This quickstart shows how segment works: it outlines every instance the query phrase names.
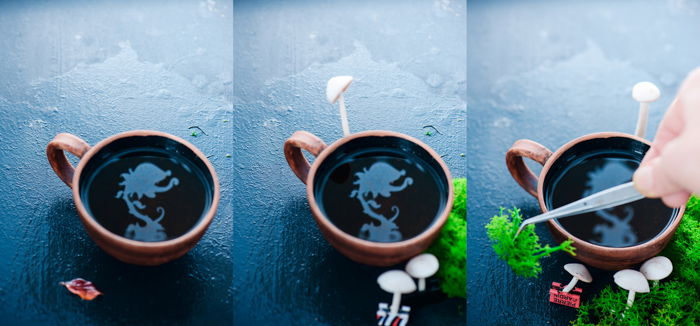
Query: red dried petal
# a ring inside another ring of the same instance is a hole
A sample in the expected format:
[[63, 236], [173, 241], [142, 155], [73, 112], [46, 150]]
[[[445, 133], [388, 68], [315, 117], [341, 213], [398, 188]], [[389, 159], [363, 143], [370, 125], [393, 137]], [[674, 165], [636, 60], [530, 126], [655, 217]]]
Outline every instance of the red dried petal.
[[81, 278], [77, 278], [67, 282], [60, 282], [60, 284], [65, 286], [70, 292], [79, 296], [84, 300], [91, 300], [95, 299], [99, 295], [103, 295], [100, 291], [96, 289], [92, 282], [85, 280]]

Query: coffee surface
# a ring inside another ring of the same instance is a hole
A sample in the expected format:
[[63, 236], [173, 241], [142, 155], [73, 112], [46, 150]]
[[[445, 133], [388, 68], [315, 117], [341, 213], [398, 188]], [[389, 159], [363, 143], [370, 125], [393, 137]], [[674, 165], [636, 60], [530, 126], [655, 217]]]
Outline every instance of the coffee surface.
[[[674, 215], [674, 210], [665, 206], [659, 199], [642, 199], [628, 204], [588, 213], [557, 219], [558, 223], [571, 234], [585, 241], [602, 246], [613, 247], [627, 247], [637, 245], [649, 241], [661, 233], [670, 223]], [[572, 163], [552, 185], [548, 207], [557, 208], [582, 198], [621, 184], [631, 181], [634, 172], [638, 166], [639, 162], [620, 153], [594, 155]]]
[[113, 233], [133, 240], [151, 242], [173, 239], [189, 231], [209, 208], [212, 198], [207, 182], [201, 171], [185, 158], [177, 154], [155, 149], [137, 149], [114, 155], [95, 170], [84, 187], [81, 187], [81, 197], [89, 213], [101, 225]]
[[377, 242], [395, 242], [409, 239], [421, 233], [429, 227], [440, 213], [446, 200], [446, 188], [440, 186], [438, 174], [431, 166], [417, 158], [409, 157], [402, 152], [393, 150], [356, 152], [347, 156], [334, 164], [329, 173], [324, 176], [316, 190], [317, 201], [323, 214], [337, 227], [349, 234], [365, 240]]

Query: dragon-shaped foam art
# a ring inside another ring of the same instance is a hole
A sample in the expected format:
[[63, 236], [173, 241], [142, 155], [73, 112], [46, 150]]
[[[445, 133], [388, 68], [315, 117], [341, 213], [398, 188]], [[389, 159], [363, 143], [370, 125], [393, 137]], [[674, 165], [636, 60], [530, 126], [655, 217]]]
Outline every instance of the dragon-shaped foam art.
[[361, 228], [358, 236], [362, 239], [377, 242], [393, 242], [403, 239], [398, 227], [394, 221], [399, 217], [399, 208], [395, 205], [390, 208], [394, 214], [392, 217], [388, 218], [383, 215], [376, 212], [375, 209], [380, 209], [381, 205], [376, 202], [378, 196], [389, 198], [393, 192], [400, 192], [413, 183], [413, 179], [406, 176], [400, 186], [391, 185], [406, 175], [406, 170], [397, 170], [386, 162], [376, 162], [368, 169], [365, 167], [362, 171], [355, 174], [358, 180], [352, 183], [360, 187], [352, 191], [349, 198], [357, 198], [363, 207], [363, 213], [369, 216], [379, 222], [379, 224], [369, 223], [364, 224]]
[[[590, 241], [594, 243], [620, 247], [634, 245], [637, 241], [637, 237], [630, 225], [630, 223], [634, 216], [634, 208], [628, 205], [624, 206], [625, 216], [620, 218], [612, 213], [613, 209], [607, 209], [596, 211], [595, 214], [610, 224], [603, 223], [595, 225], [592, 232], [600, 236], [600, 241]], [[633, 171], [626, 165], [620, 162], [610, 162], [602, 167], [594, 170], [588, 173], [587, 187], [582, 197], [585, 197], [629, 181], [625, 176], [630, 175]], [[606, 177], [608, 176], [618, 176], [616, 177]]]
[[153, 219], [149, 216], [138, 211], [147, 207], [139, 200], [145, 196], [149, 198], [154, 198], [159, 193], [166, 192], [180, 183], [177, 178], [172, 177], [166, 186], [157, 186], [172, 174], [170, 170], [164, 171], [152, 163], [141, 163], [134, 169], [120, 175], [123, 181], [118, 184], [125, 188], [117, 193], [116, 198], [123, 199], [129, 209], [129, 213], [146, 224], [142, 225], [138, 222], [129, 225], [126, 229], [124, 236], [127, 238], [140, 241], [160, 241], [165, 240], [167, 236], [163, 227], [160, 223], [164, 216], [165, 211], [161, 206], [156, 209], [160, 214], [157, 218]]

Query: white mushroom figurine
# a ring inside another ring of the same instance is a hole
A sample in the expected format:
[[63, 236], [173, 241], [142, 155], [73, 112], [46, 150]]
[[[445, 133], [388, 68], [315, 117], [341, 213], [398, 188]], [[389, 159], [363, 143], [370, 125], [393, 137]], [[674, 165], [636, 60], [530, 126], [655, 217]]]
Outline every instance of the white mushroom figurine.
[[660, 91], [657, 86], [650, 82], [640, 82], [635, 84], [632, 91], [632, 96], [636, 101], [640, 103], [640, 106], [635, 135], [639, 137], [644, 138], [646, 132], [648, 112], [649, 110], [649, 103], [653, 102], [659, 99], [660, 95]]
[[393, 314], [397, 314], [399, 310], [401, 297], [402, 294], [410, 293], [416, 291], [416, 285], [412, 278], [405, 272], [401, 270], [390, 270], [385, 272], [378, 277], [377, 281], [380, 287], [385, 291], [393, 294], [392, 303], [390, 307], [390, 312]]
[[405, 269], [408, 274], [413, 277], [418, 279], [418, 291], [424, 291], [425, 289], [426, 278], [433, 276], [439, 269], [439, 262], [437, 258], [433, 255], [429, 253], [426, 253], [413, 257], [407, 264]]
[[654, 287], [658, 286], [658, 282], [663, 279], [669, 276], [673, 270], [673, 266], [671, 260], [666, 257], [662, 256], [656, 256], [646, 261], [640, 268], [640, 272], [644, 275], [647, 280], [653, 281], [653, 285]]
[[628, 307], [632, 307], [635, 297], [635, 293], [647, 293], [650, 291], [647, 279], [645, 278], [643, 274], [637, 271], [629, 269], [624, 269], [614, 274], [614, 280], [616, 284], [624, 289], [629, 291], [627, 302]]
[[338, 101], [342, 127], [344, 136], [348, 136], [350, 133], [346, 110], [344, 101], [343, 94], [351, 84], [353, 80], [353, 76], [335, 76], [330, 79], [327, 83], [326, 94], [327, 100], [332, 104]]
[[567, 286], [563, 288], [561, 292], [567, 293], [571, 291], [579, 280], [588, 283], [592, 282], [592, 276], [584, 265], [576, 263], [570, 263], [565, 265], [564, 264], [564, 269], [573, 276], [571, 281], [569, 282]]

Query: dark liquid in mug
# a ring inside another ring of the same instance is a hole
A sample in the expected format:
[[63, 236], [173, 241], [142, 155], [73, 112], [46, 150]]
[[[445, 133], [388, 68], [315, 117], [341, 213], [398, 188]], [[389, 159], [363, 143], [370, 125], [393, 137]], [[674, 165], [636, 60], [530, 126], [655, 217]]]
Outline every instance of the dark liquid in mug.
[[445, 205], [447, 190], [436, 180], [440, 180], [435, 170], [419, 158], [409, 157], [399, 150], [381, 150], [363, 151], [348, 155], [334, 165], [321, 181], [315, 193], [322, 212], [333, 224], [348, 234], [370, 241], [379, 242], [395, 242], [410, 239], [430, 227]]
[[133, 149], [115, 155], [96, 169], [81, 189], [81, 197], [89, 213], [101, 225], [113, 233], [133, 240], [150, 242], [169, 240], [182, 235], [194, 227], [208, 209], [212, 200], [211, 189], [201, 171], [187, 159], [177, 154], [157, 149]]
[[[664, 231], [674, 217], [674, 210], [664, 205], [660, 199], [642, 199], [628, 204], [594, 212], [562, 218], [556, 221], [571, 234], [585, 241], [595, 244], [608, 247], [627, 247], [637, 245], [649, 241]], [[638, 161], [627, 157], [623, 154], [613, 154], [607, 153], [589, 157], [573, 163], [552, 185], [549, 207], [556, 208], [601, 191], [631, 181], [633, 173], [639, 165]]]

